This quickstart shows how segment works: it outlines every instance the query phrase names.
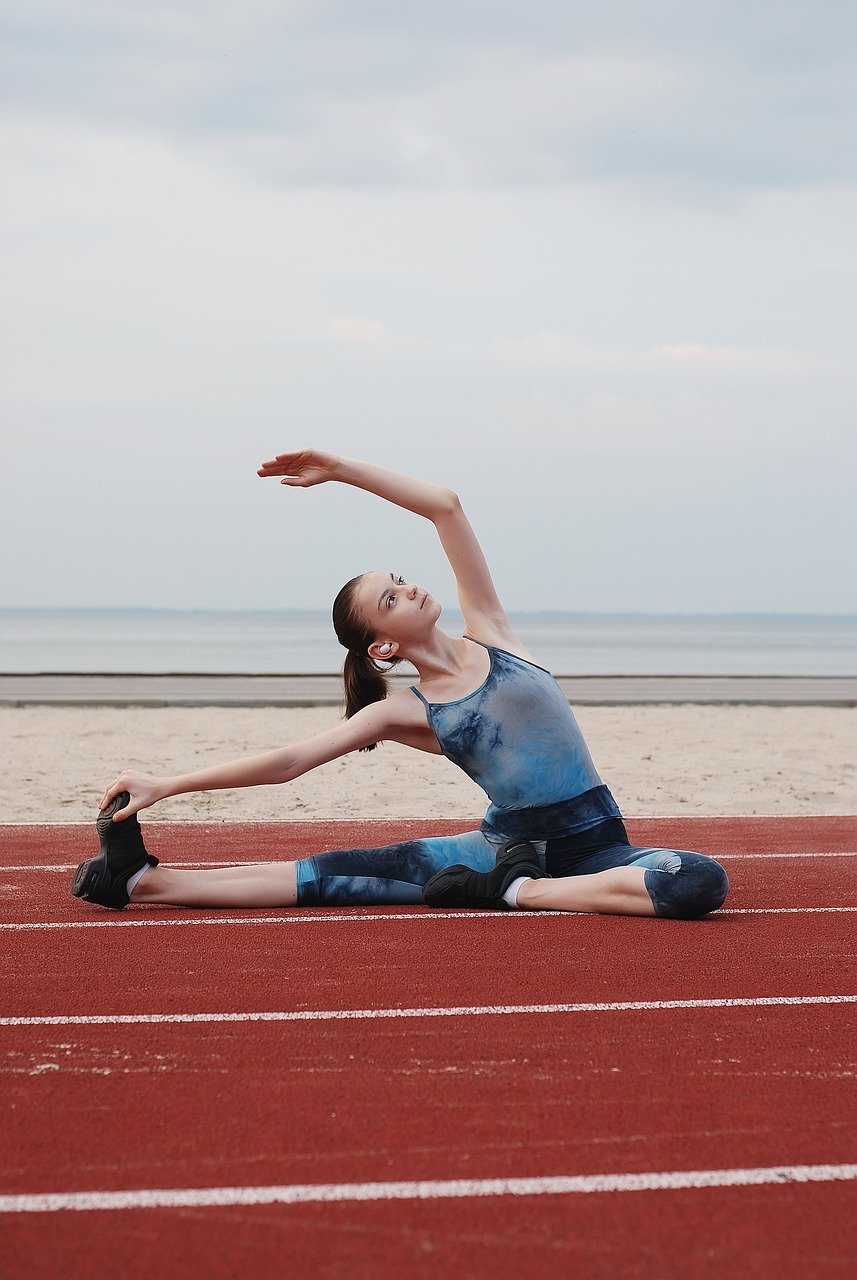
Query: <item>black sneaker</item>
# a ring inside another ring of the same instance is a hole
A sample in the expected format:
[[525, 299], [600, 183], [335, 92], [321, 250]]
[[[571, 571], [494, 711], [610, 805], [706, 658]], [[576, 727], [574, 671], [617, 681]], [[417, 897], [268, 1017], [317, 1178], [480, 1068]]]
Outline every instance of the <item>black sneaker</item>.
[[489, 872], [477, 872], [464, 865], [451, 866], [435, 874], [424, 887], [423, 894], [425, 903], [431, 906], [444, 908], [461, 907], [503, 910], [509, 909], [502, 896], [513, 881], [521, 877], [536, 879], [547, 878], [533, 846], [525, 841], [512, 841], [501, 847], [497, 854], [495, 868]]
[[132, 875], [147, 865], [157, 866], [159, 860], [146, 852], [139, 823], [135, 814], [119, 823], [113, 823], [112, 816], [130, 802], [129, 792], [119, 793], [97, 819], [96, 825], [101, 847], [99, 856], [79, 864], [72, 885], [73, 896], [119, 911], [128, 904], [127, 882]]

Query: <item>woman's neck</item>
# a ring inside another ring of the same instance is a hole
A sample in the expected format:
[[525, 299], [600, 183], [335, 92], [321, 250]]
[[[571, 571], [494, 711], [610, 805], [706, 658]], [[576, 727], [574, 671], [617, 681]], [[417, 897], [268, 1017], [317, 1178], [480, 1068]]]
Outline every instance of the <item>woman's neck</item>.
[[428, 682], [442, 678], [453, 678], [466, 670], [468, 655], [467, 650], [472, 647], [465, 640], [451, 637], [436, 627], [431, 637], [422, 645], [409, 648], [407, 652], [400, 650], [400, 654], [415, 667], [419, 674], [421, 682]]

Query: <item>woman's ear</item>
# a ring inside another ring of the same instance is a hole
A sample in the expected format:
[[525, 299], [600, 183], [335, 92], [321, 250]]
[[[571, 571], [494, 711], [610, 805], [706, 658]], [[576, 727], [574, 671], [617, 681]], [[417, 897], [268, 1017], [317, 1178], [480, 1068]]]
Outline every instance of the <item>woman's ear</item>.
[[376, 660], [390, 661], [396, 656], [398, 649], [398, 642], [392, 641], [375, 641], [369, 647], [368, 652], [370, 657]]

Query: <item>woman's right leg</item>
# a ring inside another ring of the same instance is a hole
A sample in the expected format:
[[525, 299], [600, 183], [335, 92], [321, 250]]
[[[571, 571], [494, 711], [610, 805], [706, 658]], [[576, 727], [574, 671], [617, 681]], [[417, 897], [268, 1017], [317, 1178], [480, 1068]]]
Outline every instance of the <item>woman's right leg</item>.
[[426, 837], [371, 849], [353, 849], [313, 855], [296, 863], [298, 906], [388, 905], [423, 904], [423, 886], [442, 868], [461, 863], [478, 871], [489, 871], [495, 864], [496, 849], [479, 830], [451, 836]]
[[478, 830], [453, 836], [428, 837], [375, 848], [361, 848], [320, 853], [294, 862], [278, 862], [195, 870], [158, 865], [147, 870], [131, 892], [130, 902], [178, 906], [245, 908], [423, 903], [422, 888], [429, 878], [444, 867], [459, 862], [484, 872], [494, 866], [495, 849]]
[[296, 862], [277, 862], [206, 869], [186, 869], [160, 865], [150, 868], [138, 882], [130, 896], [131, 903], [141, 903], [197, 907], [294, 907], [297, 902], [296, 877]]

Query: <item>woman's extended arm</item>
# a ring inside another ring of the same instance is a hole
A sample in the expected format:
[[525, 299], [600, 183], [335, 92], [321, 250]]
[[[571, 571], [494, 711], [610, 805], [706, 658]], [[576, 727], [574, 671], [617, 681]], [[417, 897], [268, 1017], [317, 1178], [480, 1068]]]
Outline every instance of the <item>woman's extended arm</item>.
[[482, 624], [502, 633], [508, 631], [508, 620], [498, 597], [481, 547], [454, 491], [417, 478], [371, 464], [306, 449], [282, 454], [260, 466], [258, 473], [261, 477], [279, 476], [283, 484], [295, 487], [307, 487], [328, 481], [337, 481], [360, 488], [428, 519], [435, 525], [443, 548], [455, 576], [461, 609], [469, 629]]
[[314, 450], [305, 449], [281, 454], [261, 466], [257, 472], [261, 477], [280, 476], [282, 484], [294, 487], [310, 487], [323, 482], [335, 481], [348, 484], [372, 493], [408, 510], [433, 520], [453, 503], [457, 497], [451, 490], [417, 478], [375, 465]]
[[103, 810], [115, 796], [126, 790], [130, 796], [130, 802], [114, 815], [114, 821], [119, 821], [170, 796], [212, 790], [278, 784], [291, 781], [319, 766], [369, 744], [388, 738], [412, 743], [413, 728], [424, 727], [424, 717], [417, 710], [417, 699], [401, 699], [398, 695], [366, 707], [352, 717], [311, 738], [261, 754], [241, 758], [182, 775], [159, 777], [132, 770], [125, 770], [105, 791], [99, 806]]

